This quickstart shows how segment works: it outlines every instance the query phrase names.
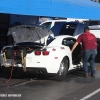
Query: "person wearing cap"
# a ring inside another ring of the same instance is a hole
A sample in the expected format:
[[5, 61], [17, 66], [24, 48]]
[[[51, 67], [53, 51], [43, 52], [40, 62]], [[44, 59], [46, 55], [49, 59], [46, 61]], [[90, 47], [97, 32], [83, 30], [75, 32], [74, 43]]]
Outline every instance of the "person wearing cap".
[[88, 61], [90, 63], [91, 75], [91, 77], [94, 77], [95, 75], [95, 57], [97, 54], [97, 44], [96, 37], [91, 33], [90, 32], [89, 28], [87, 25], [84, 29], [84, 33], [80, 35], [79, 36], [76, 41], [71, 50], [71, 54], [73, 51], [79, 43], [82, 43], [82, 47], [83, 61], [83, 65], [84, 77], [88, 77]]

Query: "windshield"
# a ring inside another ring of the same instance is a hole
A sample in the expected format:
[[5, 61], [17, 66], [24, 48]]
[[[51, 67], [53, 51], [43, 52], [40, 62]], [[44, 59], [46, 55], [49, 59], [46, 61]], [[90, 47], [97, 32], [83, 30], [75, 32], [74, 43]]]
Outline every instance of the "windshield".
[[47, 22], [40, 25], [40, 26], [50, 29], [51, 27], [52, 22]]

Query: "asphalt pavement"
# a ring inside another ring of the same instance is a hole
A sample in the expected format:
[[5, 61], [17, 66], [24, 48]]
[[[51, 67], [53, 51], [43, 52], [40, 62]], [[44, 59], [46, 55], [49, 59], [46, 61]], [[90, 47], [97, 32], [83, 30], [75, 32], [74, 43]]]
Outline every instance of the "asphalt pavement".
[[[48, 77], [50, 78], [46, 79], [43, 77], [38, 77], [30, 75], [32, 77], [29, 77], [29, 75], [22, 78], [12, 78], [8, 83], [7, 81], [9, 78], [9, 76], [5, 73], [1, 71], [0, 74], [0, 100], [99, 100], [100, 96], [99, 90], [100, 86], [100, 71], [98, 70], [97, 69], [95, 77], [91, 77], [85, 78], [83, 76], [83, 71], [81, 70], [77, 70], [79, 71], [72, 72], [68, 74], [66, 80], [61, 82], [62, 81], [58, 81], [54, 79], [56, 78]], [[100, 64], [96, 64], [96, 66], [99, 66]], [[3, 82], [7, 82], [6, 84]]]

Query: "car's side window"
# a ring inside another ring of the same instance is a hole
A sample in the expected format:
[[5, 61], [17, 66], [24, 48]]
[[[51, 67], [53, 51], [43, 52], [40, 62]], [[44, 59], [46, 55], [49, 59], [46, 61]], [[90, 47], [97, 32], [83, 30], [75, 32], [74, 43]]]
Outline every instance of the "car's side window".
[[47, 43], [45, 44], [49, 45], [55, 38], [53, 38], [53, 37], [49, 35], [47, 39]]
[[61, 29], [59, 33], [59, 35], [68, 35], [73, 36], [74, 32], [75, 32], [76, 28], [77, 25], [75, 24], [64, 24]]
[[52, 22], [46, 22], [48, 23], [44, 23], [40, 25], [40, 26], [50, 29], [51, 27]]
[[62, 42], [62, 45], [69, 46], [70, 49], [72, 49], [72, 47], [76, 41], [75, 39], [71, 38], [64, 38]]

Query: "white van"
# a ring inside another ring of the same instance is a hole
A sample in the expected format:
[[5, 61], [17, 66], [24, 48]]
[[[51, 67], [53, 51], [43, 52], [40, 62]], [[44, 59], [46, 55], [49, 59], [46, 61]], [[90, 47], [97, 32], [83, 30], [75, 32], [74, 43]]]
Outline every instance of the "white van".
[[100, 38], [100, 25], [91, 25], [93, 26], [89, 26], [90, 30], [90, 32], [94, 34], [96, 37]]
[[54, 20], [48, 20], [41, 23], [40, 26], [42, 26], [46, 28], [50, 29], [56, 24], [54, 23], [61, 22], [77, 22], [84, 23], [82, 22], [90, 19], [84, 19], [72, 18], [66, 18], [68, 19], [64, 19]]

